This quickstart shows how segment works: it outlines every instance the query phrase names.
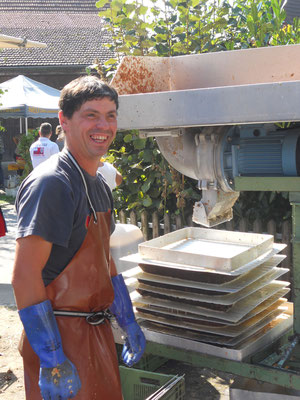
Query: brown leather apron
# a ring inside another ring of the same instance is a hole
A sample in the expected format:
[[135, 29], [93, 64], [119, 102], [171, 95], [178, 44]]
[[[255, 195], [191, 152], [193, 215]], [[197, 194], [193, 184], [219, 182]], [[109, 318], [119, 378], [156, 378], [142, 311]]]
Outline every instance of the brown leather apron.
[[[110, 212], [104, 213], [97, 212], [97, 222], [91, 217], [86, 236], [82, 245], [71, 261], [61, 274], [46, 287], [47, 295], [51, 302], [54, 310], [62, 310], [88, 312], [95, 312], [108, 308], [113, 301], [114, 294], [110, 276], [110, 253], [109, 248], [110, 226], [111, 217]], [[77, 368], [81, 382], [82, 388], [74, 399], [79, 400], [122, 400], [121, 386], [115, 345], [110, 324], [107, 320], [100, 325], [89, 325], [83, 317], [75, 317], [57, 316], [56, 318], [61, 336], [64, 352]], [[32, 349], [24, 332], [20, 344], [20, 350], [24, 363], [24, 368], [26, 399], [31, 400], [42, 400], [38, 385], [39, 373], [39, 359]]]

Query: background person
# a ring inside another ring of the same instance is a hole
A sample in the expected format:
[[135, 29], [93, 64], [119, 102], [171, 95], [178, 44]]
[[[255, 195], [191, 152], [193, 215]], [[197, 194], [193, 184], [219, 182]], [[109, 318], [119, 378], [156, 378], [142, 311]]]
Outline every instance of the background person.
[[61, 126], [62, 125], [58, 125], [56, 128], [55, 135], [56, 133], [57, 138], [55, 143], [58, 145], [60, 151], [64, 148], [65, 140], [65, 135]]
[[2, 167], [2, 160], [4, 152], [4, 143], [1, 133], [0, 136], [0, 190], [4, 190], [4, 175]]
[[123, 179], [121, 173], [111, 164], [107, 162], [100, 160], [99, 165], [98, 172], [100, 172], [104, 177], [111, 190], [111, 191], [121, 184]]
[[31, 145], [29, 150], [33, 168], [36, 168], [40, 164], [45, 161], [53, 155], [59, 152], [59, 148], [57, 144], [51, 141], [50, 138], [52, 134], [52, 127], [50, 123], [42, 123], [39, 129], [39, 139]]
[[0, 208], [0, 237], [2, 237], [6, 235], [7, 231], [7, 229], [5, 220], [1, 207]]
[[101, 399], [122, 400], [122, 396], [118, 364], [114, 340], [109, 320], [108, 308], [115, 316], [126, 337], [122, 355], [125, 363], [130, 366], [139, 361], [145, 348], [145, 338], [135, 319], [129, 295], [122, 275], [118, 275], [109, 250], [110, 235], [114, 229], [112, 193], [97, 175], [100, 157], [106, 153], [116, 134], [118, 98], [116, 91], [96, 77], [86, 75], [71, 82], [61, 91], [59, 119], [66, 136], [66, 148], [37, 168], [23, 181], [16, 198], [18, 221], [16, 251], [12, 283], [19, 312], [26, 333], [21, 338], [20, 349], [24, 365], [26, 399], [39, 400], [43, 397], [50, 400], [58, 399], [65, 400], [76, 396], [76, 400]]

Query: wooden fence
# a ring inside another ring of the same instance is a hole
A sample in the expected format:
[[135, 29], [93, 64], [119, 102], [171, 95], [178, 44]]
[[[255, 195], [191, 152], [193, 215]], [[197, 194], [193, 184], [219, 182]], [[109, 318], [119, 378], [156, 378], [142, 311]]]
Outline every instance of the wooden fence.
[[[271, 220], [264, 226], [260, 220], [255, 220], [252, 225], [246, 218], [242, 218], [239, 222], [238, 226], [234, 226], [233, 220], [217, 226], [212, 229], [219, 229], [235, 231], [273, 234], [275, 243], [282, 243], [286, 244], [286, 248], [280, 253], [286, 255], [286, 257], [280, 265], [281, 267], [288, 268], [290, 272], [279, 279], [290, 281], [292, 286], [293, 279], [292, 274], [292, 225], [291, 220], [283, 221], [279, 227], [277, 226], [275, 221]], [[145, 241], [182, 228], [186, 226], [192, 226], [201, 227], [201, 226], [192, 222], [192, 216], [189, 217], [186, 224], [184, 224], [181, 215], [176, 215], [164, 214], [163, 223], [157, 211], [153, 212], [150, 216], [147, 211], [143, 211], [138, 219], [137, 214], [134, 210], [127, 214], [125, 211], [119, 211], [117, 220], [121, 223], [128, 223], [139, 226], [143, 234]]]

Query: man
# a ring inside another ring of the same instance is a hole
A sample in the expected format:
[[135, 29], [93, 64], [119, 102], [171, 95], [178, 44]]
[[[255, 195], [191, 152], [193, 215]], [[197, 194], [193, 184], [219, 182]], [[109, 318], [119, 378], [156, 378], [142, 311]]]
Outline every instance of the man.
[[123, 179], [122, 175], [121, 174], [113, 165], [108, 162], [107, 162], [100, 160], [98, 170], [105, 179], [111, 190], [112, 191], [113, 190], [122, 183]]
[[59, 119], [66, 138], [65, 149], [33, 171], [24, 181], [19, 190], [16, 200], [16, 207], [18, 215], [18, 227], [15, 262], [12, 282], [19, 312], [26, 334], [21, 338], [20, 349], [24, 363], [26, 398], [31, 400], [75, 398], [79, 400], [122, 400], [116, 352], [109, 319], [108, 307], [124, 331], [126, 338], [122, 355], [126, 364], [130, 366], [141, 358], [145, 345], [145, 338], [135, 319], [130, 299], [122, 275], [118, 275], [109, 250], [109, 237], [115, 226], [111, 213], [113, 206], [111, 192], [97, 170], [100, 158], [105, 154], [116, 135], [118, 96], [115, 90], [94, 76], [85, 76], [71, 82], [61, 91]]
[[32, 163], [33, 168], [37, 167], [40, 164], [49, 158], [54, 154], [58, 153], [59, 151], [58, 145], [50, 140], [52, 133], [52, 127], [50, 123], [42, 123], [39, 130], [39, 139], [30, 146], [30, 155]]

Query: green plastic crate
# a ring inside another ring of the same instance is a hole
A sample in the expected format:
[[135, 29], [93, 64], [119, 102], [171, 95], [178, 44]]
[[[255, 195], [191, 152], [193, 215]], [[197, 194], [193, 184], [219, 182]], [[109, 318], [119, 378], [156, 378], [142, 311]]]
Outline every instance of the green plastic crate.
[[[149, 371], [154, 371], [160, 367], [168, 361], [168, 359], [160, 356], [153, 355], [149, 353], [144, 353], [144, 354], [138, 363], [134, 364], [132, 368]], [[116, 345], [117, 352], [119, 364], [124, 364], [124, 363], [121, 356], [123, 348], [123, 345], [117, 344]]]
[[[168, 382], [174, 378], [174, 375], [168, 375], [147, 371], [119, 366], [121, 379], [122, 389], [124, 400], [145, 400]], [[159, 398], [166, 400], [184, 400], [185, 390], [185, 386], [184, 377], [181, 377], [173, 386], [170, 390]]]

